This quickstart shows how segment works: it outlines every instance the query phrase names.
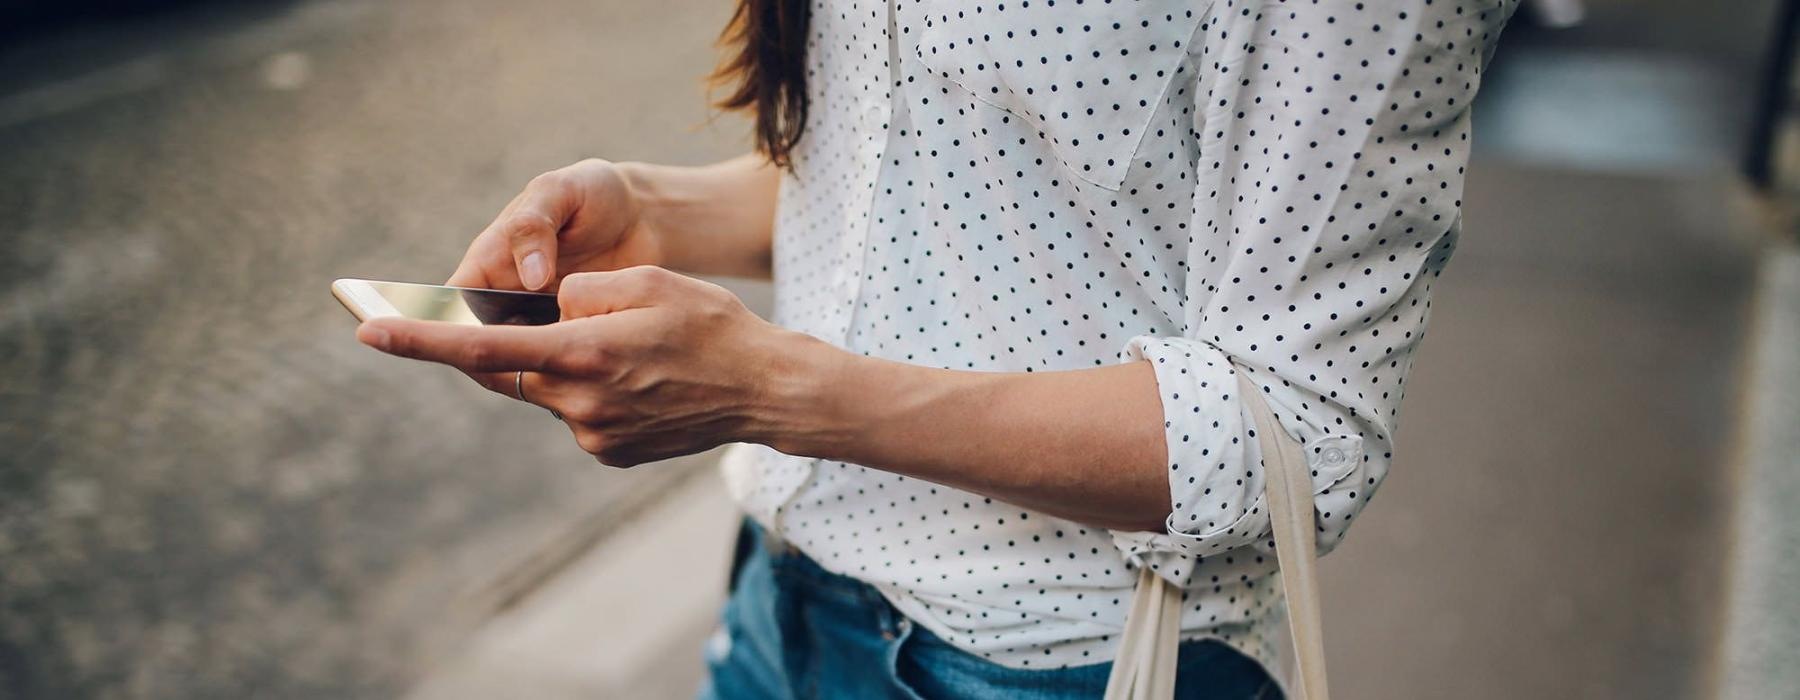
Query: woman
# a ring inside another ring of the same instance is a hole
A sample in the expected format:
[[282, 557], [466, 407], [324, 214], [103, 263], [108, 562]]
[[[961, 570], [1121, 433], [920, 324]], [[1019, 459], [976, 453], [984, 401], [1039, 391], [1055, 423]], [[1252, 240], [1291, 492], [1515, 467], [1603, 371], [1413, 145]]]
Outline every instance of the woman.
[[[1266, 636], [1282, 627], [1257, 442], [1248, 432], [1246, 400], [1265, 400], [1312, 462], [1321, 549], [1333, 547], [1387, 472], [1403, 382], [1427, 320], [1431, 290], [1457, 239], [1471, 100], [1512, 0], [889, 0], [744, 0], [726, 36], [734, 49], [720, 76], [736, 88], [723, 105], [754, 114], [757, 154], [698, 169], [588, 160], [536, 178], [471, 245], [452, 285], [557, 291], [566, 322], [544, 327], [461, 327], [386, 319], [363, 325], [358, 338], [392, 354], [455, 365], [494, 391], [555, 410], [582, 448], [608, 465], [629, 466], [736, 442], [724, 468], [748, 519], [722, 633], [710, 647], [709, 697], [1095, 697], [1103, 686], [1140, 566], [1185, 588], [1180, 697], [1275, 697], [1284, 648]], [[667, 271], [774, 278], [775, 323], [759, 320], [723, 288]], [[1263, 396], [1237, 396], [1235, 372], [1247, 372]]]

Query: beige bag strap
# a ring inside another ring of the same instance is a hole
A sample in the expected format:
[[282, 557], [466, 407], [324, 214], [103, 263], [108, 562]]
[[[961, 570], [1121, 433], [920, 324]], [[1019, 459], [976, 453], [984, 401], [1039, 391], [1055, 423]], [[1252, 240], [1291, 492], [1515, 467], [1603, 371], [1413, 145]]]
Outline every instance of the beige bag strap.
[[[1315, 570], [1316, 554], [1311, 475], [1299, 443], [1287, 436], [1245, 371], [1237, 370], [1241, 398], [1251, 411], [1266, 467], [1266, 498], [1271, 518], [1281, 579], [1288, 605], [1289, 626], [1299, 673], [1289, 689], [1297, 700], [1328, 700], [1320, 609]], [[1173, 697], [1179, 640], [1181, 591], [1147, 568], [1140, 568], [1133, 600], [1104, 696], [1106, 700], [1162, 700]]]
[[1145, 567], [1140, 569], [1131, 608], [1128, 613], [1120, 647], [1113, 664], [1104, 696], [1105, 700], [1163, 700], [1173, 697], [1180, 625], [1181, 590]]
[[1287, 613], [1298, 673], [1290, 689], [1297, 700], [1328, 700], [1320, 599], [1317, 586], [1315, 513], [1311, 475], [1300, 444], [1286, 433], [1247, 374], [1238, 367], [1240, 396], [1253, 415], [1266, 469], [1265, 488], [1274, 536], [1278, 566], [1287, 603]]

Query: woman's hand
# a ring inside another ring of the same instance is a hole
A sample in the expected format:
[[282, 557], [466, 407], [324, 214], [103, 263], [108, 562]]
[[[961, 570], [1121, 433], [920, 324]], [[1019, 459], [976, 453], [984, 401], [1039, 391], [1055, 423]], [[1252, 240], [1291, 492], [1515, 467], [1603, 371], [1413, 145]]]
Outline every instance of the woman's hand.
[[369, 321], [359, 328], [358, 339], [393, 355], [448, 364], [462, 370], [493, 391], [515, 398], [517, 372], [523, 371], [523, 397], [562, 415], [582, 449], [609, 465], [622, 467], [697, 452], [731, 441], [779, 442], [779, 436], [814, 431], [794, 400], [829, 375], [822, 367], [845, 353], [802, 334], [785, 331], [756, 317], [729, 290], [653, 266], [606, 272], [575, 274], [563, 278], [558, 295], [564, 321], [548, 326], [467, 326], [392, 318]]
[[1104, 528], [1161, 531], [1171, 507], [1155, 373], [1145, 361], [1074, 371], [1024, 373], [968, 372], [923, 367], [857, 355], [763, 322], [723, 288], [653, 266], [569, 275], [558, 292], [565, 320], [546, 326], [468, 326], [393, 318], [371, 320], [358, 329], [358, 340], [390, 354], [456, 366], [494, 392], [513, 398], [521, 375], [524, 399], [559, 412], [580, 446], [605, 464], [622, 467], [701, 451], [728, 442], [754, 442], [791, 454], [852, 463], [936, 482]]
[[665, 263], [661, 242], [648, 224], [644, 208], [622, 165], [592, 158], [535, 177], [474, 240], [448, 284], [455, 286], [518, 290], [555, 290], [562, 277], [575, 273]]

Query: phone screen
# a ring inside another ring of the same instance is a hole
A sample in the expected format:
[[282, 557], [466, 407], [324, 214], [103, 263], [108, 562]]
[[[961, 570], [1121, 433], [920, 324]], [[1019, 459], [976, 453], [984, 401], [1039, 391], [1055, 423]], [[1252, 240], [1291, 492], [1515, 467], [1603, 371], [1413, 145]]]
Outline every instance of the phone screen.
[[557, 322], [561, 317], [555, 294], [546, 294], [379, 281], [366, 281], [367, 285], [376, 292], [402, 316], [413, 319], [450, 322], [468, 325], [545, 325]]

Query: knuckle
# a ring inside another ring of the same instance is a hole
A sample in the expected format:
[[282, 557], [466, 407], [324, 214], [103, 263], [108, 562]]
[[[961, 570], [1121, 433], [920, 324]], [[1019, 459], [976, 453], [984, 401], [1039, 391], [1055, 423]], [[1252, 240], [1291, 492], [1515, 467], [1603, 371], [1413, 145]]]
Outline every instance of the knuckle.
[[479, 369], [487, 366], [493, 359], [493, 351], [482, 343], [465, 343], [458, 352], [459, 365], [463, 367]]
[[612, 449], [604, 435], [596, 431], [586, 430], [578, 430], [575, 434], [576, 442], [584, 452], [598, 457]]
[[597, 344], [569, 341], [554, 355], [558, 359], [559, 369], [571, 374], [586, 375], [596, 375], [608, 365], [605, 349]]
[[716, 320], [731, 316], [736, 310], [737, 305], [735, 298], [723, 297], [710, 293], [702, 296], [704, 301], [699, 306], [709, 319]]
[[675, 274], [663, 268], [650, 265], [642, 265], [625, 269], [621, 271], [627, 280], [644, 288], [651, 289], [657, 289], [665, 286], [671, 281], [670, 277]]
[[737, 316], [746, 309], [736, 296], [716, 285], [707, 284], [708, 288], [698, 295], [700, 301], [693, 306], [704, 320], [714, 322], [722, 322]]
[[578, 170], [583, 171], [602, 170], [611, 167], [612, 163], [605, 159], [594, 157], [589, 157], [578, 161], [565, 168], [565, 170]]
[[579, 294], [592, 287], [599, 281], [599, 275], [604, 273], [586, 272], [577, 272], [565, 276], [559, 288], [559, 295], [566, 294]]
[[527, 188], [551, 188], [560, 186], [566, 177], [561, 168], [554, 170], [546, 171], [535, 176], [528, 182]]
[[560, 411], [566, 418], [582, 424], [592, 424], [601, 422], [606, 418], [607, 408], [604, 402], [592, 397], [584, 397], [567, 401]]
[[550, 222], [548, 218], [536, 212], [520, 212], [510, 215], [501, 227], [502, 235], [511, 240], [528, 239], [541, 234], [550, 230]]
[[561, 355], [557, 364], [551, 368], [565, 373], [590, 376], [597, 374], [605, 366], [590, 353], [581, 353], [568, 353]]
[[505, 386], [505, 391], [502, 390], [502, 382], [492, 373], [461, 368], [457, 369], [463, 373], [478, 384], [491, 391], [511, 396], [511, 389], [510, 385]]
[[394, 332], [389, 331], [387, 351], [393, 354], [409, 357], [416, 355], [416, 344], [410, 333]]

